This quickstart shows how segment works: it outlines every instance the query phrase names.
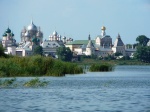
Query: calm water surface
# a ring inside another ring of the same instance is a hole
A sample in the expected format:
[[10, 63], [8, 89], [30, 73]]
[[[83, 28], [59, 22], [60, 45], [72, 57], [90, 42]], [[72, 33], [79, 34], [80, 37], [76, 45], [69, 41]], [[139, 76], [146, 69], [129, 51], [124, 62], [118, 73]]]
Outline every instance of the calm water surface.
[[[150, 112], [150, 66], [117, 66], [114, 72], [93, 72], [95, 73], [88, 72], [87, 74], [77, 75], [68, 75], [64, 77], [41, 77], [41, 79], [45, 79], [50, 82], [48, 86], [44, 88], [0, 88], [0, 112]], [[28, 80], [31, 78], [17, 78], [17, 80], [22, 81]]]

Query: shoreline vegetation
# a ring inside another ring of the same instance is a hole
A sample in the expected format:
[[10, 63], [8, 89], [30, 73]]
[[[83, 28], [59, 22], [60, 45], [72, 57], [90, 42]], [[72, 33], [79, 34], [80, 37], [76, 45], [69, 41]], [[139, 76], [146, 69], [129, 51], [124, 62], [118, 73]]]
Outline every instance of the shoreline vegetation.
[[45, 57], [38, 55], [34, 56], [28, 57], [23, 57], [11, 56], [7, 58], [1, 57], [0, 60], [0, 77], [34, 77], [49, 76], [53, 76], [57, 77], [64, 76], [67, 74], [83, 74], [89, 71], [92, 72], [114, 71], [116, 65], [150, 65], [150, 63], [146, 63], [136, 60], [102, 60], [92, 59], [86, 58], [81, 61], [77, 62], [66, 62], [55, 59], [51, 57]]
[[44, 57], [37, 55], [39, 56], [23, 57], [16, 57], [4, 58], [0, 58], [0, 77], [27, 77], [32, 76], [32, 77], [49, 76], [65, 76], [65, 74], [79, 74], [83, 73], [83, 68], [74, 63], [65, 62], [58, 60], [54, 59], [51, 57]]

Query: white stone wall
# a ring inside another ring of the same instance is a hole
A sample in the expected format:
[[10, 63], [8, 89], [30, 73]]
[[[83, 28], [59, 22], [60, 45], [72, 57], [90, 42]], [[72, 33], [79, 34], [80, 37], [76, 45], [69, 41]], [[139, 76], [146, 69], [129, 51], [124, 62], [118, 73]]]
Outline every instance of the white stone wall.
[[16, 47], [12, 46], [13, 47], [7, 47], [8, 53], [8, 54], [15, 55], [16, 55]]

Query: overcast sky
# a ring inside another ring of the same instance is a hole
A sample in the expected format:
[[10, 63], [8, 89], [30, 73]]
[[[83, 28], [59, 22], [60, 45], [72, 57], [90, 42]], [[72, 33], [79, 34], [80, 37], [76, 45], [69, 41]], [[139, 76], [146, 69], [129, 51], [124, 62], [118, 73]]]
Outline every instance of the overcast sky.
[[95, 40], [95, 37], [101, 33], [101, 26], [105, 25], [106, 29], [106, 34], [111, 36], [114, 42], [119, 32], [122, 39], [125, 44], [129, 43], [132, 44], [136, 42], [135, 40], [138, 35], [145, 35], [150, 39], [150, 0], [0, 0], [0, 34], [2, 38], [4, 31], [9, 27], [14, 32], [16, 41], [20, 43], [20, 33], [24, 26], [28, 27], [32, 18], [34, 23], [34, 24], [41, 27], [41, 30], [44, 34], [44, 39], [48, 39], [55, 29], [60, 35], [64, 35], [72, 38], [75, 40], [79, 40], [79, 39], [83, 40], [88, 39], [89, 32], [91, 34], [91, 38]]

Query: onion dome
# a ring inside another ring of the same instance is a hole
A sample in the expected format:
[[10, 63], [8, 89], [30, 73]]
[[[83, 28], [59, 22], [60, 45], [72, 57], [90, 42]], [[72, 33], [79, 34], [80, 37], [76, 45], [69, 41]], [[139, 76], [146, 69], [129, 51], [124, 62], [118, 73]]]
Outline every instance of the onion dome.
[[21, 32], [24, 33], [26, 32], [26, 28], [24, 26], [24, 30], [23, 28]]
[[39, 39], [35, 37], [33, 39], [32, 37], [32, 42], [40, 42], [40, 39]]
[[51, 36], [48, 37], [53, 38], [52, 34]]
[[54, 36], [57, 36], [57, 32], [55, 30], [53, 33]]
[[106, 28], [107, 27], [103, 26], [102, 25], [101, 30], [106, 30]]
[[11, 35], [13, 38], [14, 35], [12, 31]]
[[6, 31], [6, 33], [11, 33], [11, 29], [10, 31], [9, 26]]
[[66, 39], [65, 35], [63, 38], [64, 39]]
[[37, 37], [41, 37], [42, 36], [42, 32], [40, 31], [38, 31], [36, 35]]
[[6, 37], [8, 35], [5, 33], [4, 32], [3, 37]]
[[39, 32], [37, 32], [36, 36], [39, 37], [41, 36], [41, 33]]
[[28, 31], [23, 35], [26, 37], [30, 37], [30, 35]]
[[32, 37], [32, 42], [35, 42], [36, 40], [35, 36], [33, 39]]
[[61, 40], [61, 35], [59, 35], [58, 36]]
[[27, 30], [37, 31], [37, 27], [33, 24], [33, 21], [31, 21], [31, 23], [27, 28]]

